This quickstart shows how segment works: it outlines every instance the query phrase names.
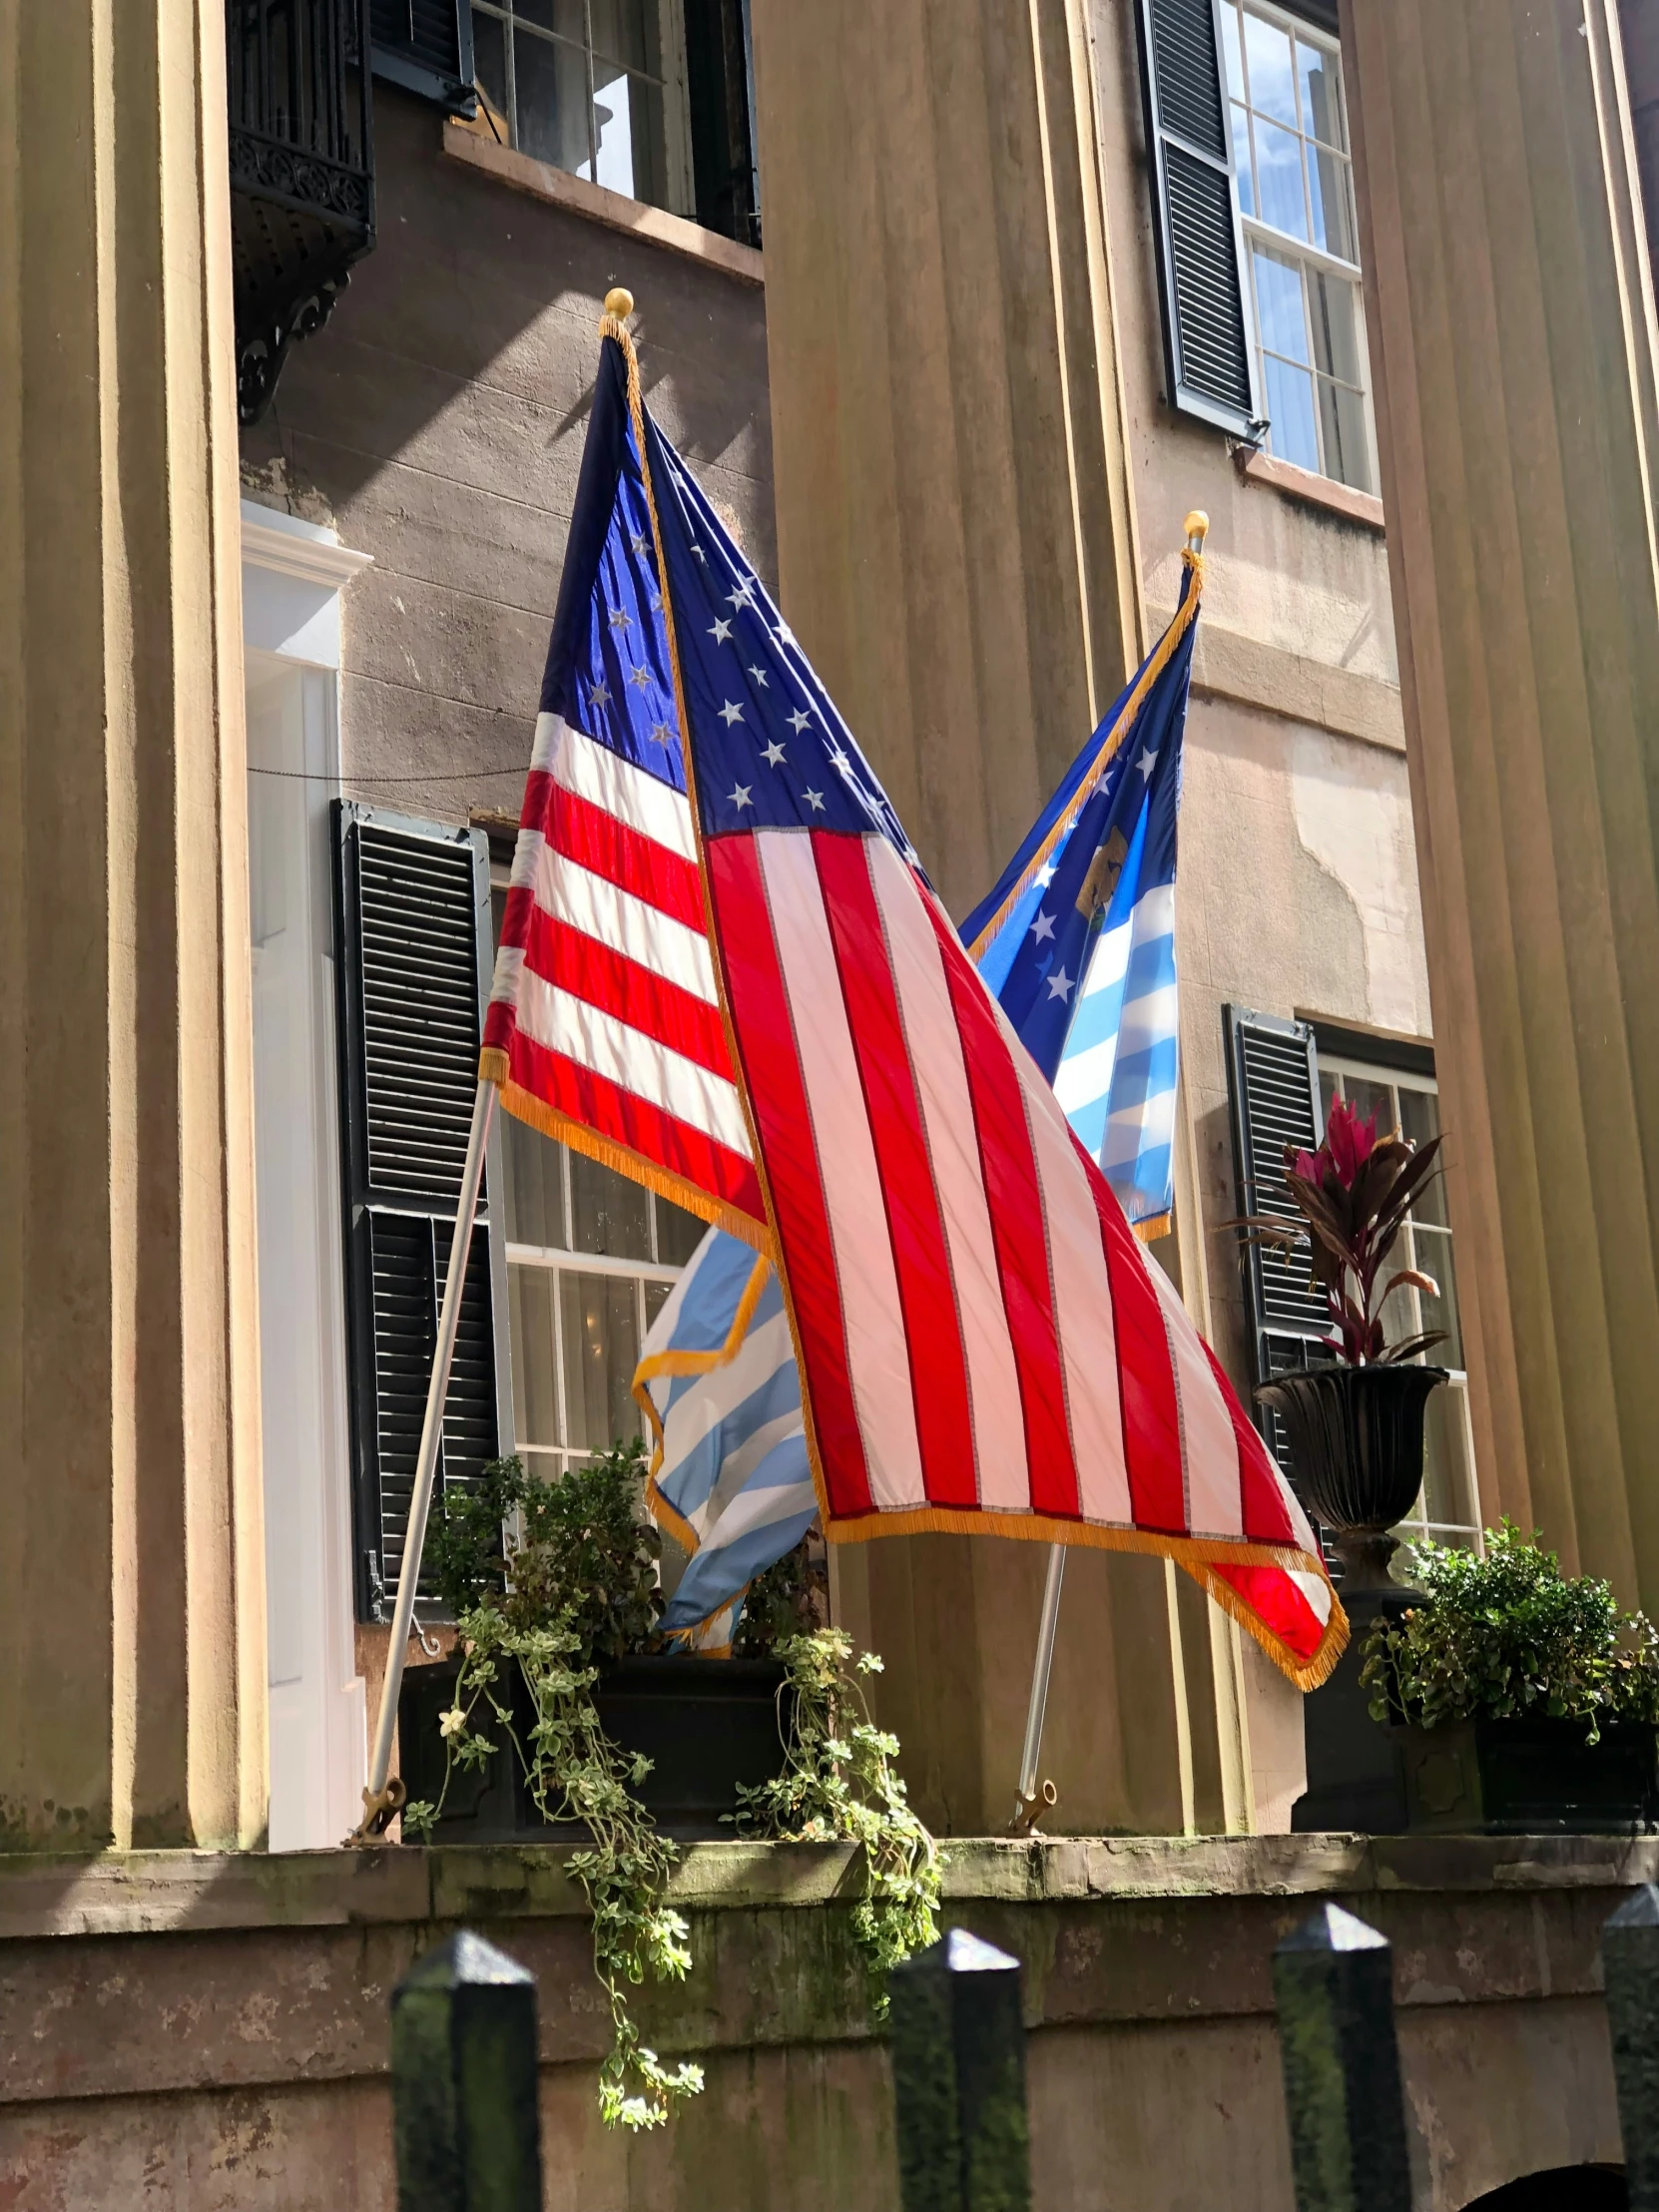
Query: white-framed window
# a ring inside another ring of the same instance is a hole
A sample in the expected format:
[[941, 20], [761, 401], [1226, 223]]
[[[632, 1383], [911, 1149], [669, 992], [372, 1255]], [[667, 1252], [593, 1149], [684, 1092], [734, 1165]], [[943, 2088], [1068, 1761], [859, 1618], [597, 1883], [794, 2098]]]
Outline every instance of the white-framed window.
[[[707, 1230], [705, 1221], [624, 1176], [504, 1113], [502, 1127], [514, 1445], [529, 1471], [552, 1480], [593, 1453], [644, 1432], [631, 1384], [646, 1333]], [[497, 931], [504, 899], [498, 872], [494, 903]]]
[[[1449, 1382], [1429, 1395], [1427, 1410], [1423, 1485], [1412, 1511], [1396, 1529], [1404, 1542], [1427, 1534], [1436, 1541], [1479, 1548], [1480, 1522], [1452, 1241], [1442, 1176], [1432, 1175], [1389, 1259], [1387, 1273], [1410, 1268], [1435, 1282], [1437, 1297], [1409, 1288], [1396, 1292], [1383, 1311], [1384, 1338], [1392, 1344], [1426, 1331], [1443, 1330], [1445, 1340], [1421, 1357], [1452, 1372]], [[1322, 1051], [1318, 1057], [1322, 1106], [1327, 1116], [1334, 1098], [1341, 1095], [1362, 1117], [1375, 1114], [1379, 1135], [1396, 1129], [1418, 1147], [1441, 1133], [1435, 1077], [1351, 1061]]]
[[1359, 257], [1359, 239], [1339, 43], [1293, 14], [1259, 0], [1220, 0], [1224, 58], [1245, 256], [1244, 290], [1252, 325], [1263, 409], [1269, 420], [1268, 447], [1276, 456], [1364, 491], [1376, 490], [1377, 473]]
[[695, 215], [682, 0], [472, 0], [474, 64], [479, 90], [506, 126], [513, 148], [627, 197], [689, 216]]

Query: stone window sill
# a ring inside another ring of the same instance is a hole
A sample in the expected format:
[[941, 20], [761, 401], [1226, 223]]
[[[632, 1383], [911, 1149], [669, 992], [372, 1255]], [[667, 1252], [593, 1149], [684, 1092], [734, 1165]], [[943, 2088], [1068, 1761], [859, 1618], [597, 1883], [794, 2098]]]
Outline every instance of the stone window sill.
[[1318, 506], [1382, 533], [1385, 519], [1381, 499], [1265, 453], [1241, 448], [1235, 451], [1235, 462], [1243, 479], [1272, 486], [1285, 495], [1311, 505]]
[[687, 220], [589, 182], [500, 144], [482, 117], [476, 125], [446, 120], [443, 131], [443, 153], [521, 192], [758, 286], [764, 284], [764, 261], [761, 252], [711, 232]]

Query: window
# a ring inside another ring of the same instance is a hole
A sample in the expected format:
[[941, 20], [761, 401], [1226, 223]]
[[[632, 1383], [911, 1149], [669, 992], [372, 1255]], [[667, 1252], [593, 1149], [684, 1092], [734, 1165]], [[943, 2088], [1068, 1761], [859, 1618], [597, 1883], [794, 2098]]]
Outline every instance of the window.
[[1354, 191], [1339, 46], [1300, 19], [1252, 0], [1220, 0], [1232, 142], [1259, 381], [1270, 451], [1283, 459], [1369, 492], [1376, 484]]
[[[1385, 1340], [1395, 1343], [1424, 1331], [1444, 1331], [1445, 1341], [1422, 1357], [1453, 1371], [1451, 1380], [1428, 1399], [1423, 1488], [1410, 1515], [1398, 1527], [1405, 1541], [1427, 1534], [1440, 1542], [1478, 1545], [1480, 1520], [1473, 1475], [1471, 1433], [1450, 1229], [1442, 1177], [1432, 1176], [1390, 1258], [1390, 1269], [1411, 1268], [1435, 1281], [1438, 1297], [1408, 1288], [1395, 1293], [1382, 1312]], [[1437, 1091], [1433, 1076], [1341, 1060], [1322, 1051], [1318, 1063], [1323, 1111], [1340, 1095], [1362, 1116], [1376, 1115], [1379, 1134], [1397, 1129], [1418, 1147], [1440, 1133]]]
[[609, 1168], [503, 1114], [502, 1127], [515, 1447], [529, 1470], [551, 1479], [594, 1451], [642, 1433], [641, 1417], [630, 1388], [645, 1334], [707, 1229], [704, 1221]]
[[626, 196], [690, 216], [695, 210], [684, 64], [685, 40], [679, 0], [472, 0], [474, 62], [480, 91], [507, 125], [511, 144], [526, 154]]

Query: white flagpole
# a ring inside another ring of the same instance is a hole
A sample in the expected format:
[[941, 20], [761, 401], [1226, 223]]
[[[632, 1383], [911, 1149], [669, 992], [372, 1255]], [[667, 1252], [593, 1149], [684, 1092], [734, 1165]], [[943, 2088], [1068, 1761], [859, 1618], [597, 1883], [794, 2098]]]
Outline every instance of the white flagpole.
[[1023, 1836], [1034, 1832], [1039, 1815], [1058, 1801], [1052, 1784], [1045, 1784], [1039, 1800], [1037, 1777], [1046, 1706], [1057, 1629], [1066, 1546], [1055, 1542], [1050, 1548], [1029, 1700], [1016, 1803], [1009, 1833]]
[[391, 1746], [442, 1431], [442, 1414], [453, 1362], [467, 1258], [483, 1175], [487, 1140], [496, 1098], [496, 1084], [480, 1079], [476, 1093], [449, 1256], [388, 1648], [387, 1663], [361, 1824], [345, 1842], [370, 1843], [384, 1819], [400, 1809], [405, 1795], [400, 1781], [388, 1786]]

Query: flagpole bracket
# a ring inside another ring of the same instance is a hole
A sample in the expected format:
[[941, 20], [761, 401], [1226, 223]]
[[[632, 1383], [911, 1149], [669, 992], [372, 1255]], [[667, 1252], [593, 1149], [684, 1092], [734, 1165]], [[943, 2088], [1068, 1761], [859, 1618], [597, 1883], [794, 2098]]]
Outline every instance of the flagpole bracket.
[[1006, 1832], [1011, 1839], [1030, 1839], [1038, 1836], [1038, 1823], [1058, 1805], [1058, 1793], [1055, 1783], [1045, 1779], [1039, 1788], [1029, 1794], [1017, 1793], [1015, 1812]]
[[378, 1793], [366, 1787], [361, 1792], [364, 1810], [361, 1822], [343, 1841], [341, 1848], [370, 1848], [381, 1840], [390, 1822], [404, 1807], [407, 1795], [405, 1785], [395, 1776], [390, 1778]]

